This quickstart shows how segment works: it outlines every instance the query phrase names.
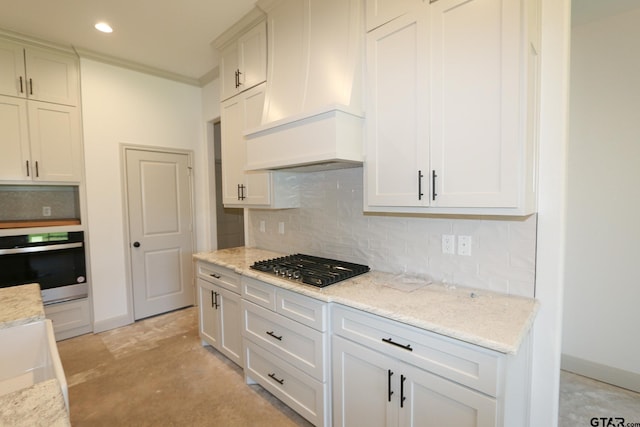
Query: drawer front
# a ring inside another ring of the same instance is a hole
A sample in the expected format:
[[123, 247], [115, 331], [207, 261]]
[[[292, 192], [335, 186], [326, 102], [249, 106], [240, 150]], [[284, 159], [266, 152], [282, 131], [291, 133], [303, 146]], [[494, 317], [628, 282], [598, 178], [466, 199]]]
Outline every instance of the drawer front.
[[327, 339], [327, 335], [284, 317], [278, 314], [246, 301], [242, 301], [243, 315], [243, 336], [267, 349], [279, 357], [302, 371], [323, 382], [325, 381], [327, 363], [324, 359]]
[[276, 295], [276, 311], [281, 314], [308, 326], [320, 331], [327, 331], [327, 308], [328, 304], [300, 294], [282, 289], [278, 289]]
[[294, 410], [316, 426], [324, 426], [329, 419], [328, 412], [329, 407], [328, 392], [328, 387], [326, 383], [322, 383], [289, 365], [280, 358], [250, 341], [245, 339], [244, 343], [245, 351], [245, 364], [244, 371], [246, 377], [260, 384]]
[[503, 374], [504, 356], [499, 353], [466, 343], [364, 312], [339, 305], [332, 305], [332, 329], [334, 333], [431, 372], [495, 397], [498, 392], [499, 376]]
[[197, 276], [202, 279], [220, 286], [240, 295], [240, 275], [227, 268], [203, 262], [197, 262]]
[[242, 295], [243, 299], [250, 301], [258, 305], [274, 311], [276, 310], [276, 287], [252, 278], [246, 277], [243, 276], [241, 280], [242, 284]]

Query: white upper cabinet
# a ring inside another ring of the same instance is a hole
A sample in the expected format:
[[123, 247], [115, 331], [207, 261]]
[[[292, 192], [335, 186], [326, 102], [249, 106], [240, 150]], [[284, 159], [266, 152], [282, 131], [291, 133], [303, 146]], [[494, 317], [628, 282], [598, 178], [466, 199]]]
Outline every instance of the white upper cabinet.
[[370, 31], [410, 11], [414, 8], [422, 4], [424, 0], [367, 0], [365, 5], [366, 11], [366, 30]]
[[82, 178], [82, 148], [77, 107], [34, 101], [27, 101], [19, 98], [0, 96], [0, 121], [2, 132], [0, 143], [2, 154], [0, 158], [0, 181], [80, 182]]
[[498, 0], [439, 0], [410, 10], [400, 17], [376, 28], [368, 34], [367, 47], [368, 62], [367, 75], [368, 93], [365, 180], [367, 188], [364, 210], [398, 212], [507, 215], [525, 215], [535, 212], [535, 167], [538, 123], [539, 5], [537, 0], [502, 1]]
[[246, 145], [243, 131], [259, 124], [261, 118], [264, 103], [265, 85], [261, 84], [221, 103], [221, 144], [223, 204], [228, 207], [245, 207], [252, 206], [282, 208], [298, 207], [299, 203], [297, 180], [295, 175], [276, 172], [263, 172], [245, 171], [246, 157]]
[[30, 46], [26, 46], [6, 40], [0, 40], [0, 94], [60, 104], [77, 106], [79, 90], [78, 84], [79, 78], [77, 58], [73, 55]]
[[267, 55], [266, 24], [263, 20], [221, 48], [220, 72], [221, 88], [221, 99], [225, 100], [243, 91], [251, 88], [265, 81], [266, 77]]

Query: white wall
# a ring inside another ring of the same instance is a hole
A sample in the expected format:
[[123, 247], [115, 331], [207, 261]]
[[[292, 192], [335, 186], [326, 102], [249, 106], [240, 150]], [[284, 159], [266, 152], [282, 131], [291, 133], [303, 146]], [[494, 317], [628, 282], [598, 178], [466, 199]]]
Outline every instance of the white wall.
[[536, 297], [542, 304], [535, 322], [533, 334], [532, 382], [531, 427], [558, 425], [558, 410], [564, 271], [565, 236], [566, 152], [567, 139], [571, 0], [542, 0], [541, 88], [538, 221], [536, 271]]
[[121, 177], [120, 143], [193, 150], [195, 175], [196, 244], [199, 251], [207, 246], [198, 239], [198, 230], [204, 229], [207, 215], [204, 174], [205, 167], [202, 89], [192, 86], [86, 59], [81, 59], [82, 110], [83, 118], [91, 275], [93, 295], [95, 330], [99, 331], [123, 325], [132, 321], [130, 298], [126, 285], [125, 257], [127, 248], [124, 237], [123, 196]]
[[637, 266], [640, 258], [640, 222], [637, 217], [640, 209], [640, 56], [640, 4], [637, 9], [574, 27], [572, 33], [571, 116], [568, 183], [566, 280], [564, 310], [563, 367], [579, 373], [640, 390], [640, 377], [638, 327], [638, 303], [640, 299], [640, 270]]

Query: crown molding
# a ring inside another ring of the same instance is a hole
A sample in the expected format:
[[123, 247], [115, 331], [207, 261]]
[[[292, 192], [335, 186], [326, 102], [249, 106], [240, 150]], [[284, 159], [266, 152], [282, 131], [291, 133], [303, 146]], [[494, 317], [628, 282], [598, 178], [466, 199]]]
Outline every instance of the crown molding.
[[42, 48], [53, 49], [67, 53], [76, 54], [72, 46], [57, 43], [20, 33], [2, 29], [0, 29], [0, 37], [4, 39], [19, 43]]
[[200, 79], [198, 79], [167, 71], [135, 62], [119, 58], [80, 48], [74, 48], [79, 57], [93, 60], [148, 74], [187, 84], [194, 86], [201, 87]]
[[255, 7], [239, 20], [226, 30], [211, 43], [211, 45], [218, 50], [221, 50], [236, 39], [243, 33], [257, 24], [265, 20], [266, 18], [265, 13], [257, 8]]

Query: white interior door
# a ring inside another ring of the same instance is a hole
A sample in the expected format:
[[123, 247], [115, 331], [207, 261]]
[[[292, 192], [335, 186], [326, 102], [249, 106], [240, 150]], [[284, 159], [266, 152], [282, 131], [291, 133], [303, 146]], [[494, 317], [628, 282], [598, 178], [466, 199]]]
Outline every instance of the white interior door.
[[190, 160], [188, 154], [126, 149], [126, 160], [131, 270], [133, 293], [134, 316], [136, 320], [194, 304], [194, 288], [192, 280], [192, 216], [190, 170]]

